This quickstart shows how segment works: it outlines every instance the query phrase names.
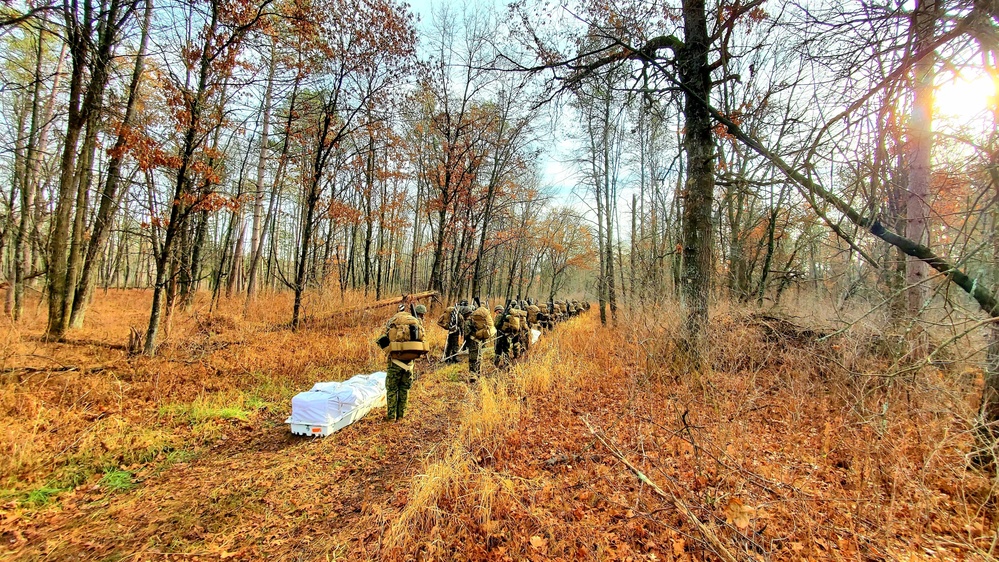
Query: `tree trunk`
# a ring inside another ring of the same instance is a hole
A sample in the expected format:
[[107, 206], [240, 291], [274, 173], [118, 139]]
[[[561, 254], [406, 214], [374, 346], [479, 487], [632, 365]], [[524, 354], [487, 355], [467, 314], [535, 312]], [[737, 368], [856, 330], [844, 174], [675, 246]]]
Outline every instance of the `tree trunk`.
[[47, 280], [49, 292], [47, 338], [61, 340], [68, 328], [68, 320], [65, 316], [64, 305], [68, 297], [69, 289], [66, 284], [67, 278], [67, 251], [69, 244], [70, 226], [74, 196], [76, 160], [79, 137], [86, 122], [86, 116], [80, 109], [87, 52], [86, 44], [89, 38], [80, 37], [80, 29], [68, 37], [73, 62], [72, 66], [67, 119], [67, 129], [64, 137], [58, 189], [56, 197], [49, 251]]
[[[935, 58], [931, 52], [913, 65], [913, 102], [911, 110], [907, 147], [908, 167], [908, 192], [906, 196], [906, 216], [905, 237], [918, 244], [925, 245], [929, 243], [929, 230], [928, 225], [931, 166], [933, 98], [935, 71]], [[933, 42], [938, 9], [943, 0], [918, 0], [912, 15], [913, 52], [922, 52]], [[911, 256], [906, 259], [907, 308], [911, 317], [917, 317], [924, 306], [928, 293], [927, 281], [929, 269], [925, 262]]]
[[693, 369], [702, 372], [709, 366], [705, 356], [712, 263], [711, 253], [712, 233], [711, 211], [714, 186], [715, 151], [711, 117], [705, 103], [709, 103], [712, 85], [708, 60], [710, 41], [707, 30], [705, 0], [683, 0], [684, 44], [678, 54], [680, 77], [684, 90], [684, 113], [686, 133], [683, 140], [683, 147], [686, 154], [686, 170], [685, 199], [683, 209], [683, 273], [681, 294], [687, 310], [686, 331], [686, 349]]
[[367, 295], [370, 287], [371, 279], [371, 250], [373, 231], [373, 224], [374, 220], [372, 202], [375, 185], [374, 173], [375, 169], [374, 160], [374, 142], [373, 133], [369, 133], [369, 140], [368, 149], [366, 157], [365, 176], [365, 190], [363, 194], [365, 205], [365, 231], [363, 261], [363, 272], [364, 294]]
[[295, 108], [299, 85], [299, 80], [296, 80], [291, 93], [286, 121], [281, 153], [278, 158], [278, 166], [273, 180], [268, 207], [261, 229], [261, 233], [255, 245], [251, 245], [251, 257], [247, 276], [248, 280], [246, 300], [244, 304], [244, 316], [248, 310], [256, 293], [257, 279], [257, 272], [262, 255], [265, 236], [271, 225], [277, 212], [277, 203], [289, 154]]
[[130, 138], [135, 116], [135, 104], [142, 77], [153, 4], [153, 0], [147, 0], [141, 33], [139, 50], [136, 57], [128, 92], [123, 120], [114, 146], [111, 150], [104, 184], [92, 232], [85, 253], [79, 281], [73, 301], [70, 323], [72, 327], [82, 327], [87, 307], [91, 298], [95, 284], [93, 274], [95, 261], [106, 245], [114, 219], [125, 190], [119, 192], [121, 180], [121, 168], [127, 144]]
[[[249, 301], [256, 286], [254, 278], [256, 272], [256, 262], [259, 262], [263, 236], [266, 228], [263, 205], [264, 201], [264, 185], [267, 157], [270, 124], [272, 109], [273, 85], [276, 72], [276, 37], [272, 35], [267, 83], [264, 94], [261, 121], [261, 134], [254, 196], [253, 213], [250, 247], [251, 256], [250, 277], [247, 289]], [[289, 126], [297, 87], [297, 81], [291, 97], [291, 106], [289, 110]], [[286, 155], [288, 143], [286, 135], [282, 156]], [[233, 259], [242, 261], [242, 251]], [[231, 291], [227, 286], [227, 298]]]
[[[84, 5], [84, 22], [80, 22], [75, 11], [65, 10], [66, 36], [73, 62], [71, 77], [66, 131], [48, 260], [49, 315], [46, 338], [62, 339], [68, 330], [77, 264], [78, 252], [69, 253], [74, 199], [78, 201], [86, 198], [74, 197], [74, 189], [86, 184], [76, 177], [79, 137], [85, 125], [96, 128], [97, 114], [102, 108], [104, 93], [109, 79], [115, 45], [120, 39], [120, 30], [127, 25], [136, 5], [113, 0], [96, 13], [98, 20], [92, 20], [96, 11], [89, 0]], [[74, 235], [76, 245], [82, 243], [82, 222], [77, 222]], [[90, 79], [84, 89], [84, 76], [88, 71]], [[81, 217], [86, 212], [85, 208], [76, 210]], [[91, 147], [85, 146], [82, 151], [86, 154]], [[95, 130], [91, 143], [97, 142]]]

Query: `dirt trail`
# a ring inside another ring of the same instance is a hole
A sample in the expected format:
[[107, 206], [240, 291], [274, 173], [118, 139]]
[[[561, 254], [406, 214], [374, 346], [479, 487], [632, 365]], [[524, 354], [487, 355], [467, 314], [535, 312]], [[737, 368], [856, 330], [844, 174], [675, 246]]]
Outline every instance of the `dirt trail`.
[[27, 525], [21, 524], [4, 531], [4, 548], [15, 547], [2, 557], [15, 560], [56, 559], [130, 560], [169, 559], [221, 558], [290, 560], [335, 559], [351, 552], [350, 559], [370, 548], [371, 537], [378, 535], [381, 514], [405, 503], [409, 480], [421, 466], [421, 461], [451, 430], [449, 415], [467, 393], [465, 385], [447, 380], [450, 369], [426, 373], [413, 387], [410, 413], [402, 423], [386, 424], [381, 420], [382, 410], [374, 410], [364, 419], [327, 438], [313, 439], [292, 436], [277, 413], [249, 422], [230, 422], [220, 443], [200, 453], [196, 458], [138, 475], [142, 481], [133, 490], [110, 494], [96, 486], [72, 493], [62, 501], [62, 507], [44, 511]]

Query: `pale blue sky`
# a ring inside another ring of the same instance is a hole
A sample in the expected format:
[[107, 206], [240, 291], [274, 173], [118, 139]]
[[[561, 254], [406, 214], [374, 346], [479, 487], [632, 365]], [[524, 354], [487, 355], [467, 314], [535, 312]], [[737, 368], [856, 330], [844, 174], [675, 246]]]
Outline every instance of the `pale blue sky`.
[[[587, 215], [589, 209], [580, 199], [575, 189], [577, 182], [576, 178], [577, 172], [567, 156], [576, 152], [578, 147], [576, 142], [554, 132], [551, 139], [545, 145], [538, 168], [543, 186], [554, 199], [554, 204], [573, 207]], [[456, 0], [406, 0], [412, 12], [419, 17], [418, 29], [422, 33], [428, 32], [432, 24], [433, 10], [445, 5], [457, 13], [465, 8], [473, 9], [480, 8], [504, 11], [509, 2], [505, 0], [471, 0], [467, 2]], [[560, 129], [557, 123], [550, 127], [556, 131]]]

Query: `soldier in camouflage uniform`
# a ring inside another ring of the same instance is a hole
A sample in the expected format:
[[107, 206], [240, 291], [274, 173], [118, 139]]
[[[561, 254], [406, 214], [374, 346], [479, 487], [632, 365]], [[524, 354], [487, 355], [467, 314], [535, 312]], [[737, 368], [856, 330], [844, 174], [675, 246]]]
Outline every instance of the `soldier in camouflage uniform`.
[[440, 317], [437, 322], [440, 327], [448, 331], [444, 354], [443, 362], [447, 364], [451, 364], [459, 362], [459, 351], [461, 348], [459, 340], [462, 332], [462, 318], [460, 312], [463, 306], [467, 306], [467, 301], [462, 301], [454, 306], [448, 307]]
[[496, 331], [496, 337], [494, 347], [494, 363], [497, 368], [505, 367], [509, 363], [510, 341], [510, 336], [501, 328], [505, 319], [504, 309], [501, 305], [497, 305], [494, 309], [494, 324]]
[[[520, 330], [508, 332], [508, 337], [509, 341], [511, 362], [515, 361], [520, 357], [522, 349], [520, 344], [521, 340], [520, 335]], [[519, 309], [516, 301], [514, 301], [508, 312], [509, 315], [516, 315], [519, 311]]]
[[471, 318], [473, 310], [472, 306], [465, 306], [461, 309], [462, 315], [462, 329], [465, 342], [465, 346], [468, 351], [468, 365], [469, 373], [468, 382], [475, 382], [480, 372], [480, 356], [482, 343], [474, 337], [476, 330]]
[[[389, 357], [386, 369], [386, 421], [395, 421], [403, 419], [408, 402], [408, 396], [413, 380], [415, 365], [415, 360], [405, 361]], [[415, 307], [416, 318], [422, 323], [423, 317], [427, 311], [426, 307], [422, 304]], [[388, 338], [388, 330], [391, 320], [386, 327], [384, 338]]]
[[529, 352], [531, 345], [531, 330], [536, 327], [530, 323], [528, 315], [529, 315], [528, 308], [530, 305], [530, 300], [525, 301], [521, 301], [520, 305], [524, 315], [525, 315], [521, 320], [522, 323], [520, 335], [521, 341], [521, 354], [525, 355]]

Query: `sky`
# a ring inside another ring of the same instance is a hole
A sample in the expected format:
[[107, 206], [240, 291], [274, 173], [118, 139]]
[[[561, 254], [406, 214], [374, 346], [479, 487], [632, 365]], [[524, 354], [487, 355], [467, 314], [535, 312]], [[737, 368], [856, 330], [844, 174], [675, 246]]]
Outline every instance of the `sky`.
[[[584, 205], [576, 191], [577, 183], [576, 179], [577, 171], [567, 161], [577, 147], [577, 143], [554, 132], [551, 138], [544, 142], [544, 151], [538, 164], [542, 184], [557, 205], [570, 206], [583, 213], [588, 213], [589, 207]], [[418, 30], [422, 33], [429, 32], [432, 24], [433, 10], [446, 6], [457, 12], [464, 8], [473, 9], [494, 9], [498, 11], [504, 10], [509, 2], [505, 0], [469, 0], [465, 2], [458, 0], [405, 0], [413, 13], [419, 17]], [[560, 128], [557, 122], [552, 124], [552, 129], [557, 132]]]

